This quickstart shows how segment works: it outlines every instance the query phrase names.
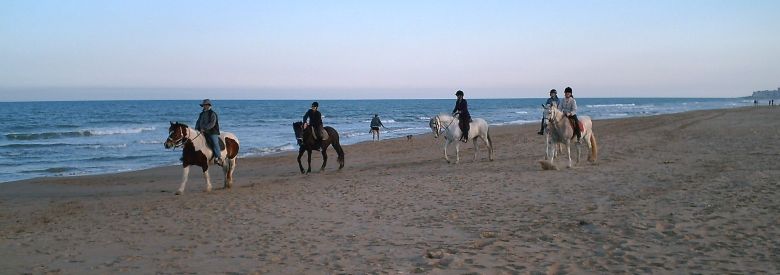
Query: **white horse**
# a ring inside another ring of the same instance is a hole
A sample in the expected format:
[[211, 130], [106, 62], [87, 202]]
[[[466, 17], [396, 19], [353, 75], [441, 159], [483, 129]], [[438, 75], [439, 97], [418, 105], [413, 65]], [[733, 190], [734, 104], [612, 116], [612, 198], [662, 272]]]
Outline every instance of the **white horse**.
[[[208, 171], [209, 165], [215, 163], [213, 151], [206, 141], [206, 137], [202, 133], [191, 128], [184, 124], [170, 122], [169, 136], [164, 144], [166, 149], [179, 147], [183, 147], [182, 157], [181, 159], [183, 166], [183, 175], [180, 187], [175, 195], [181, 195], [185, 190], [186, 183], [188, 179], [189, 167], [193, 165], [202, 167], [207, 186], [206, 191], [210, 192], [212, 188]], [[239, 141], [234, 134], [227, 132], [221, 132], [219, 137], [220, 142], [224, 144], [224, 148], [221, 152], [224, 162], [222, 169], [225, 175], [224, 188], [231, 188], [233, 181], [233, 173], [235, 169], [237, 156], [239, 148]]]
[[[440, 114], [430, 119], [429, 125], [436, 139], [443, 131], [445, 140], [444, 147], [444, 157], [447, 162], [450, 163], [447, 153], [447, 146], [451, 143], [455, 142], [456, 156], [455, 164], [459, 163], [459, 150], [460, 140], [462, 133], [458, 124], [459, 120], [458, 119], [446, 114]], [[479, 148], [477, 138], [481, 138], [488, 148], [489, 156], [489, 160], [493, 162], [493, 145], [489, 133], [489, 127], [487, 122], [484, 119], [477, 118], [472, 119], [468, 133], [468, 139], [473, 141], [473, 144], [475, 149], [474, 160], [478, 160]]]
[[[560, 145], [565, 146], [568, 159], [568, 167], [573, 168], [571, 156], [571, 143], [575, 142], [577, 147], [577, 165], [580, 161], [581, 150], [580, 143], [576, 143], [576, 139], [573, 126], [569, 119], [554, 104], [550, 107], [546, 107], [546, 115], [548, 122], [548, 137], [551, 144], [547, 146], [547, 150], [546, 154], [550, 157], [550, 163], [554, 165], [554, 159], [556, 155], [555, 149]], [[581, 133], [581, 142], [585, 144], [591, 150], [587, 161], [595, 162], [597, 157], [598, 149], [596, 138], [592, 129], [592, 119], [588, 116], [578, 116], [578, 120], [582, 124], [584, 129]]]
[[550, 130], [548, 116], [548, 111], [549, 105], [542, 105], [543, 109], [543, 114], [544, 132], [546, 148], [545, 149], [545, 160], [548, 160], [552, 158], [563, 152], [563, 145], [559, 143], [553, 143], [550, 134]]

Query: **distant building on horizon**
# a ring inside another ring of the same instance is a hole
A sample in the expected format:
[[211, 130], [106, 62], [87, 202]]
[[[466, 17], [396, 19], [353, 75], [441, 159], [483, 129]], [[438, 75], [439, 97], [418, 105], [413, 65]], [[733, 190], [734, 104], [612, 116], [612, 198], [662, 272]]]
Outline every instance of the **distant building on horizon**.
[[772, 90], [756, 91], [750, 96], [745, 98], [760, 99], [776, 99], [780, 98], [780, 87], [778, 87], [777, 90]]

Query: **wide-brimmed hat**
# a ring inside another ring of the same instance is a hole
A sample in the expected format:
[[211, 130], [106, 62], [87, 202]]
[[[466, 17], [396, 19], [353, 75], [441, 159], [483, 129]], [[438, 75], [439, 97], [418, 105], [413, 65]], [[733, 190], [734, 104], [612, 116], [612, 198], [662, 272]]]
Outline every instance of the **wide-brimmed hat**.
[[454, 94], [457, 96], [463, 96], [464, 94], [464, 92], [460, 90], [459, 90]]
[[204, 99], [200, 105], [202, 108], [205, 104], [206, 105], [212, 106], [210, 99]]

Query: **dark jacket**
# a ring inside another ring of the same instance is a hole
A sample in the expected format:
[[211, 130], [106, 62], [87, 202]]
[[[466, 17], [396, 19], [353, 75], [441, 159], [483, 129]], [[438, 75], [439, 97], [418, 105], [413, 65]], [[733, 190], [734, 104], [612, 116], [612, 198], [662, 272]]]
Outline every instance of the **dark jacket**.
[[308, 118], [309, 120], [309, 124], [314, 127], [322, 127], [323, 123], [322, 122], [322, 116], [320, 112], [318, 111], [314, 111], [310, 108], [303, 117], [303, 122], [306, 123]]
[[384, 126], [379, 118], [380, 117], [374, 117], [371, 122], [370, 125], [370, 127], [384, 127]]
[[220, 135], [218, 119], [217, 113], [210, 109], [209, 110], [201, 112], [198, 119], [196, 123], [196, 129], [210, 135]]
[[456, 100], [456, 104], [455, 107], [452, 112], [453, 114], [457, 112], [460, 112], [459, 119], [470, 119], [470, 114], [468, 110], [468, 107], [466, 99], [462, 99], [460, 100]]

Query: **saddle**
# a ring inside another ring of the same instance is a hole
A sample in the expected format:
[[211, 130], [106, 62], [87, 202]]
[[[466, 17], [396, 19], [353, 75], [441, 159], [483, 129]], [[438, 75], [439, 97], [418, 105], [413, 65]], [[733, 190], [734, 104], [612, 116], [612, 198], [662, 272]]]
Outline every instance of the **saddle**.
[[[220, 150], [225, 150], [226, 146], [225, 145], [224, 140], [221, 136], [219, 139], [219, 146]], [[213, 148], [213, 143], [210, 138], [205, 138], [207, 144], [209, 149]]]
[[[581, 133], [584, 132], [584, 126], [581, 121], [578, 121], [577, 126], [579, 129], [579, 130]], [[575, 122], [573, 118], [569, 117], [567, 117], [573, 130], [578, 130], [574, 128]]]
[[[321, 133], [322, 141], [324, 141], [328, 140], [329, 136], [326, 130], [322, 126]], [[311, 135], [312, 138], [316, 139], [316, 135], [315, 137], [314, 132], [317, 129], [312, 129], [312, 131], [310, 131]], [[311, 127], [310, 125], [309, 127]]]

